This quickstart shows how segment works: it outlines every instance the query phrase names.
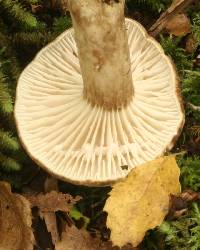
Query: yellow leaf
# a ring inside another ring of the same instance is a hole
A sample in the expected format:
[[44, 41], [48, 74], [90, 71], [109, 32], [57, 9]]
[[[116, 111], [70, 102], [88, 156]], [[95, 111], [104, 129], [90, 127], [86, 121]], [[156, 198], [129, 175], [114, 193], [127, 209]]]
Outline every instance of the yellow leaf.
[[180, 172], [174, 156], [166, 156], [146, 163], [134, 169], [125, 180], [114, 185], [109, 197], [106, 202], [104, 209], [108, 214], [107, 221], [107, 225], [111, 231], [111, 239], [114, 245], [122, 246], [130, 242], [135, 248], [141, 242], [147, 230], [152, 229], [161, 224], [169, 209], [169, 194], [176, 194], [180, 192], [180, 187], [179, 178]]
[[69, 227], [67, 226], [65, 231], [63, 232], [61, 237], [61, 241], [55, 243], [55, 250], [110, 250], [112, 249], [111, 244], [111, 242], [103, 242], [97, 237], [95, 238], [90, 236], [89, 232], [84, 229], [78, 229], [74, 226]]

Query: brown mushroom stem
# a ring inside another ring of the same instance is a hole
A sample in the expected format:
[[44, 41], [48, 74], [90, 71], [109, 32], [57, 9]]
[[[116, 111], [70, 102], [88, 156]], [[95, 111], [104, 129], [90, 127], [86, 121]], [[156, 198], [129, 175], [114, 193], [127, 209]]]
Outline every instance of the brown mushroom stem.
[[124, 0], [68, 0], [68, 7], [72, 17], [75, 34], [75, 38], [78, 49], [80, 63], [84, 85], [83, 95], [86, 100], [93, 105], [97, 105], [103, 107], [108, 110], [115, 109], [115, 110], [125, 106], [131, 101], [133, 94], [133, 90], [131, 68], [130, 57], [128, 45], [128, 41], [125, 27], [124, 8]]

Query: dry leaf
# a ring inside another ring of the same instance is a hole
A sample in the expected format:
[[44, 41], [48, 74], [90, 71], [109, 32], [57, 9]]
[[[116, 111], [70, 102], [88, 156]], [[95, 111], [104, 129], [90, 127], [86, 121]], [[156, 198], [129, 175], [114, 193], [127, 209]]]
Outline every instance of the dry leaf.
[[31, 4], [31, 10], [33, 14], [35, 14], [41, 12], [43, 10], [43, 6], [38, 4]]
[[199, 201], [200, 199], [200, 193], [195, 192], [191, 190], [186, 190], [179, 195], [180, 196], [170, 195], [170, 207], [169, 212], [167, 216], [167, 219], [171, 220], [175, 218], [177, 218], [183, 215], [187, 212], [189, 204], [195, 201]]
[[57, 226], [57, 221], [55, 213], [56, 211], [60, 211], [68, 213], [74, 205], [81, 198], [77, 196], [77, 197], [74, 198], [70, 195], [61, 193], [56, 190], [51, 190], [53, 189], [57, 189], [57, 180], [53, 178], [47, 178], [45, 182], [45, 191], [49, 191], [48, 193], [35, 195], [36, 196], [27, 196], [27, 197], [30, 202], [32, 207], [38, 207], [39, 211], [39, 215], [41, 219], [44, 219], [48, 231], [51, 235], [53, 245], [54, 244], [59, 240], [59, 236]]
[[62, 237], [60, 242], [56, 243], [55, 248], [55, 250], [78, 250], [76, 249], [85, 250], [105, 250], [112, 249], [111, 244], [112, 243], [104, 243], [97, 238], [93, 238], [85, 229], [78, 230], [75, 226], [70, 226], [72, 227], [66, 227], [66, 231], [62, 233]]
[[166, 218], [169, 220], [171, 220], [175, 218], [178, 218], [178, 216], [180, 217], [181, 215], [187, 211], [188, 204], [187, 203], [182, 197], [181, 199], [181, 196], [170, 195], [169, 211]]
[[200, 199], [200, 193], [195, 192], [192, 190], [185, 190], [185, 191], [181, 193], [180, 197], [184, 200], [189, 203], [196, 201], [199, 201]]
[[33, 233], [31, 228], [32, 222], [32, 218], [30, 204], [28, 200], [22, 196], [18, 194], [13, 194], [9, 184], [5, 182], [0, 182], [0, 249], [5, 250], [29, 250], [33, 249], [34, 239]]
[[167, 157], [163, 157], [144, 164], [134, 169], [125, 180], [116, 184], [110, 193], [110, 196], [107, 200], [104, 209], [108, 214], [107, 221], [107, 225], [111, 230], [111, 239], [114, 245], [122, 246], [130, 242], [135, 248], [141, 242], [147, 230], [152, 229], [161, 224], [169, 209], [169, 194], [176, 194], [180, 192], [180, 187], [179, 178], [180, 172], [175, 159], [172, 155]]
[[[47, 230], [51, 235], [52, 243], [55, 245], [56, 242], [60, 240], [58, 231], [57, 222], [56, 214], [53, 212], [45, 212], [39, 211], [39, 213], [40, 217], [44, 219], [47, 229]], [[47, 193], [53, 191], [58, 191], [58, 183], [57, 179], [56, 179], [52, 177], [48, 177], [45, 181], [44, 183], [44, 187], [45, 193]]]
[[166, 22], [165, 27], [168, 33], [172, 34], [176, 36], [184, 36], [191, 32], [191, 26], [190, 21], [186, 14], [178, 14], [176, 15]]
[[41, 212], [54, 212], [58, 211], [69, 212], [76, 202], [80, 200], [81, 198], [78, 196], [74, 198], [70, 195], [68, 194], [64, 194], [53, 190], [53, 191], [50, 192], [45, 194], [39, 194], [35, 196], [27, 196], [28, 199], [33, 207], [38, 207]]
[[183, 209], [187, 208], [188, 204], [186, 200], [184, 200], [181, 196], [183, 194], [178, 195], [180, 196], [171, 195], [170, 196], [170, 209], [174, 211], [182, 210]]
[[56, 242], [59, 241], [59, 235], [57, 227], [57, 222], [55, 213], [51, 212], [46, 212], [44, 213], [40, 212], [39, 214], [41, 219], [42, 218], [43, 218], [45, 222], [47, 229], [47, 230], [51, 235], [52, 243], [55, 245]]
[[174, 0], [169, 8], [164, 12], [161, 15], [155, 23], [150, 27], [149, 31], [150, 35], [151, 35], [154, 37], [161, 31], [165, 28], [167, 23], [171, 20], [178, 14], [180, 14], [184, 12], [188, 6], [194, 2], [194, 0]]

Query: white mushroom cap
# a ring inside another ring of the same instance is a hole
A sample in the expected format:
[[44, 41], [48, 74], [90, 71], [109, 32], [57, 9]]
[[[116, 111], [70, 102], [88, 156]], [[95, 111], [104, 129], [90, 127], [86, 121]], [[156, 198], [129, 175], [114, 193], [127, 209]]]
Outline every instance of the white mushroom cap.
[[73, 29], [68, 30], [62, 34], [54, 41], [39, 52], [35, 59], [28, 65], [21, 75], [18, 83], [15, 108], [15, 116], [20, 137], [25, 148], [34, 160], [48, 171], [59, 178], [76, 184], [93, 185], [106, 185], [125, 177], [135, 166], [151, 160], [161, 155], [167, 150], [171, 149], [176, 137], [180, 134], [184, 121], [184, 115], [179, 94], [178, 81], [174, 66], [161, 47], [153, 38], [149, 37], [143, 27], [135, 21], [126, 18], [126, 23], [130, 53], [134, 91], [134, 96], [131, 102], [126, 108], [116, 111], [107, 111], [100, 107], [93, 107], [82, 98], [83, 82], [80, 69]]

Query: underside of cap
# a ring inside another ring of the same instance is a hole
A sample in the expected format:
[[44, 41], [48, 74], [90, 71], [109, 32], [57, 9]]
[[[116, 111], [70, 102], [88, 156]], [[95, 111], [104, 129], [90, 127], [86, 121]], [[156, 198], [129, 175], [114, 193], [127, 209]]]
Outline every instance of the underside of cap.
[[161, 155], [167, 150], [171, 149], [183, 126], [184, 120], [184, 114], [179, 93], [177, 74], [172, 62], [164, 53], [160, 45], [153, 38], [149, 37], [143, 27], [135, 21], [126, 18], [126, 23], [130, 53], [134, 92], [134, 96], [131, 102], [126, 108], [115, 111], [107, 111], [100, 107], [92, 106], [83, 99], [83, 84], [74, 36], [73, 29], [67, 30], [54, 41], [39, 52], [35, 59], [28, 65], [19, 78], [16, 97], [15, 110], [15, 117], [18, 130], [22, 143], [29, 154], [39, 165], [55, 176], [66, 181], [78, 184], [95, 186], [102, 185], [108, 185], [126, 176], [132, 168]]

